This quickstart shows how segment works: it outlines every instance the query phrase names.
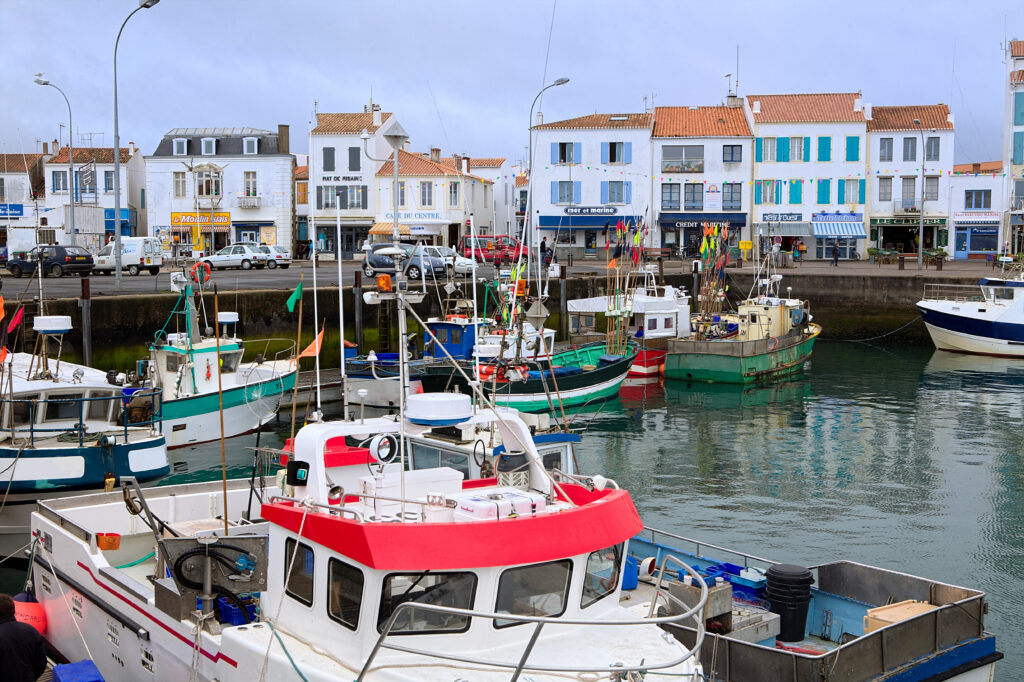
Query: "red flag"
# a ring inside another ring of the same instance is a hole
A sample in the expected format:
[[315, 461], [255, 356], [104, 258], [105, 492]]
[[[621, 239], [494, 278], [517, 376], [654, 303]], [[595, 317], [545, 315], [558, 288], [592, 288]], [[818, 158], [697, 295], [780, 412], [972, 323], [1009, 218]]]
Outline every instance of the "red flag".
[[324, 333], [322, 328], [315, 340], [300, 353], [296, 358], [296, 360], [305, 357], [313, 357], [318, 355], [321, 346]]
[[0, 347], [0, 364], [2, 364], [5, 360], [7, 356], [8, 352], [7, 348], [5, 347]]
[[19, 308], [12, 318], [7, 330], [9, 334], [13, 332], [15, 328], [19, 325], [22, 320], [24, 311], [24, 307], [19, 307]]

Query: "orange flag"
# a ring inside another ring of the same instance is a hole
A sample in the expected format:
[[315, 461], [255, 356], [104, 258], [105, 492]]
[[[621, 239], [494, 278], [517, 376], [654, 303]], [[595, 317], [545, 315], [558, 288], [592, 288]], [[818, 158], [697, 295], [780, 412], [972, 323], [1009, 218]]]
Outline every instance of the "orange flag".
[[617, 266], [617, 258], [612, 258], [607, 264], [606, 269], [611, 269]]
[[319, 353], [323, 338], [324, 331], [322, 328], [315, 340], [300, 353], [296, 358], [296, 360], [305, 357], [316, 357]]
[[0, 320], [1, 320], [5, 317], [4, 300], [2, 296], [0, 296]]

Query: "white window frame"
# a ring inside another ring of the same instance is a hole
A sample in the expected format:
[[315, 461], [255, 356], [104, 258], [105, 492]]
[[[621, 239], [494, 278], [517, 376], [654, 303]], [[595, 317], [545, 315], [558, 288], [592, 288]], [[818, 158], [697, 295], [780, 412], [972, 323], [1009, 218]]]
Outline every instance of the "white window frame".
[[893, 178], [888, 176], [884, 177], [879, 177], [878, 194], [878, 201], [883, 202], [892, 201]]
[[[879, 142], [879, 162], [893, 162], [894, 139], [893, 137], [882, 137]], [[886, 153], [886, 142], [888, 148]]]
[[625, 142], [609, 142], [609, 165], [620, 165], [625, 164]]
[[803, 162], [803, 156], [804, 138], [800, 136], [790, 136], [790, 153], [789, 158], [791, 162], [795, 161], [799, 162]]
[[917, 151], [916, 147], [917, 137], [911, 136], [903, 137], [903, 154], [902, 158], [904, 162], [916, 162]]
[[[258, 138], [254, 137], [243, 138], [243, 155], [254, 155], [258, 154]], [[251, 146], [251, 152], [250, 149], [250, 144]]]
[[420, 182], [419, 195], [420, 207], [433, 207], [433, 182]]
[[202, 138], [201, 143], [201, 152], [203, 156], [211, 156], [216, 155], [216, 138]]
[[575, 200], [572, 181], [558, 181], [558, 204], [573, 204]]
[[845, 204], [859, 204], [859, 179], [850, 179], [848, 178], [844, 180], [845, 184], [844, 192]]
[[939, 176], [925, 176], [924, 195], [924, 201], [937, 201], [939, 197]]
[[249, 197], [253, 197], [257, 196], [257, 171], [243, 171], [243, 196]]
[[624, 181], [608, 181], [608, 204], [625, 204], [625, 185]]
[[449, 206], [454, 207], [459, 206], [460, 183], [456, 181], [455, 182], [449, 181]]
[[347, 191], [348, 195], [347, 204], [349, 209], [361, 209], [362, 205], [362, 201], [363, 185], [347, 185]]
[[775, 162], [777, 158], [777, 137], [764, 137], [762, 145], [762, 162]]
[[[925, 139], [925, 144], [924, 161], [939, 161], [941, 153], [941, 141], [939, 136], [930, 136]], [[933, 146], [934, 142], [934, 154], [932, 154]]]
[[187, 188], [186, 175], [184, 171], [174, 171], [172, 174], [173, 196], [179, 198], [187, 196]]
[[185, 156], [188, 152], [188, 138], [174, 138], [172, 142], [172, 154], [175, 156]]
[[761, 203], [764, 205], [782, 205], [784, 200], [779, 191], [779, 200], [777, 203], [776, 198], [778, 183], [783, 182], [780, 180], [761, 180]]
[[570, 165], [577, 164], [579, 161], [573, 158], [574, 152], [574, 142], [558, 142], [558, 165]]
[[398, 181], [398, 207], [405, 207], [406, 203], [406, 185], [405, 181]]
[[[197, 174], [197, 186], [198, 196], [203, 198], [214, 197], [223, 195], [223, 177], [221, 172], [209, 171], [199, 171]], [[210, 182], [210, 190], [216, 190], [208, 194], [206, 191], [206, 182], [208, 178]]]

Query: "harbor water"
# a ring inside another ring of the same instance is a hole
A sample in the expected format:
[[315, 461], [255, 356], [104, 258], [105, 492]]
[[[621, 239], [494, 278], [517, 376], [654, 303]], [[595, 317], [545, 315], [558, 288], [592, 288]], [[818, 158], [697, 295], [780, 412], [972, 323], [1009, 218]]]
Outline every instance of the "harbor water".
[[[1024, 363], [954, 355], [923, 348], [880, 348], [857, 343], [819, 342], [805, 374], [796, 380], [761, 388], [676, 383], [627, 386], [616, 400], [578, 414], [573, 425], [586, 428], [578, 453], [583, 470], [603, 473], [631, 491], [646, 525], [780, 561], [808, 565], [844, 558], [986, 591], [991, 608], [986, 622], [1007, 658], [997, 666], [999, 680], [1024, 679], [1024, 634], [1019, 617], [1024, 600]], [[172, 451], [173, 471], [163, 484], [220, 478], [220, 445], [214, 443]], [[249, 476], [254, 434], [227, 441], [229, 476]], [[285, 419], [261, 435], [262, 444], [279, 446], [289, 429]]]

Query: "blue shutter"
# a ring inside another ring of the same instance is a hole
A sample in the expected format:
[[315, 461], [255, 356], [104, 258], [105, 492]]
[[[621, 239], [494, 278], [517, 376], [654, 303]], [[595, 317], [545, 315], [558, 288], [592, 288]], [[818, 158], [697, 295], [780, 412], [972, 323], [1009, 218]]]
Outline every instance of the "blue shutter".
[[1020, 164], [1024, 163], [1024, 131], [1019, 132], [1015, 132], [1013, 138], [1013, 153], [1012, 164]]
[[817, 183], [817, 204], [830, 204], [830, 179], [819, 179]]
[[[759, 206], [762, 202], [762, 192], [761, 181], [759, 180], [754, 182], [754, 203]], [[760, 142], [760, 138], [758, 138], [758, 142]], [[759, 143], [758, 147], [761, 148]]]
[[1016, 92], [1014, 98], [1014, 125], [1024, 125], [1024, 92]]
[[776, 160], [779, 162], [787, 162], [790, 160], [789, 137], [778, 137], [776, 141]]
[[763, 138], [757, 137], [755, 141], [755, 162], [762, 162], [763, 158]]
[[609, 181], [602, 181], [600, 186], [601, 198], [601, 203], [605, 204], [609, 203]]
[[827, 136], [820, 136], [818, 139], [818, 151], [817, 160], [820, 162], [829, 162], [831, 159], [831, 137]]
[[573, 144], [573, 157], [572, 162], [575, 164], [582, 164], [581, 143], [577, 142]]
[[631, 189], [632, 181], [628, 181], [624, 183], [624, 201], [627, 205], [632, 203], [632, 195], [631, 197], [632, 187]]
[[610, 157], [609, 151], [610, 143], [606, 142], [601, 142], [601, 164], [608, 164]]
[[803, 148], [803, 162], [810, 162], [810, 155], [811, 137], [804, 137]]
[[846, 161], [851, 162], [859, 161], [859, 136], [846, 136]]
[[859, 184], [858, 190], [859, 198], [858, 204], [864, 204], [866, 197], [866, 179], [860, 179], [858, 184]]
[[629, 165], [632, 162], [631, 157], [631, 142], [624, 142], [624, 162]]
[[574, 203], [581, 203], [581, 181], [574, 181], [572, 184], [572, 199]]
[[777, 205], [782, 203], [782, 181], [774, 181], [775, 189], [775, 204]]
[[550, 161], [551, 164], [556, 164], [559, 162], [558, 153], [558, 143], [552, 142], [550, 146], [551, 150]]
[[789, 183], [789, 204], [802, 204], [802, 185], [800, 181], [792, 178]]
[[837, 204], [845, 204], [845, 185], [846, 183], [844, 179], [837, 179]]
[[551, 181], [551, 204], [557, 204], [559, 199], [559, 190], [558, 181]]

